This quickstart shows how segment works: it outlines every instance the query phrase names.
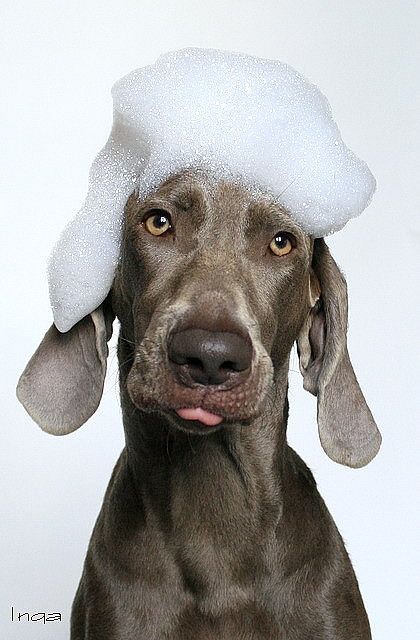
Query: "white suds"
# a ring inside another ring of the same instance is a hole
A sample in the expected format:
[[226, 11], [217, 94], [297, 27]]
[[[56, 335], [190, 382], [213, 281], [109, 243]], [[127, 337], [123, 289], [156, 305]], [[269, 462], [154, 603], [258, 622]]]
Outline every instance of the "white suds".
[[340, 229], [352, 218], [360, 214], [369, 203], [375, 188], [375, 181], [367, 166], [350, 151], [343, 142], [327, 101], [321, 92], [293, 69], [281, 62], [215, 50], [187, 49], [162, 55], [155, 64], [133, 71], [113, 86], [114, 122], [109, 140], [92, 165], [87, 198], [80, 212], [64, 230], [52, 254], [49, 269], [50, 296], [57, 328], [64, 332], [99, 305], [110, 290], [119, 254], [121, 222], [125, 201], [136, 187], [141, 197], [147, 195], [166, 177], [184, 168], [203, 167], [216, 176], [240, 181], [264, 189], [284, 207], [306, 232], [316, 237], [324, 236]]

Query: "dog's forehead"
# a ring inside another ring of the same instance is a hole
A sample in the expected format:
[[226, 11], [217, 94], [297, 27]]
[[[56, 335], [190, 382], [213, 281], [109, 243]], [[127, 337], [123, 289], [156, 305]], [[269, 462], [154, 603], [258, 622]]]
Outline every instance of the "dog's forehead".
[[171, 200], [176, 199], [190, 205], [194, 199], [198, 199], [213, 205], [228, 204], [238, 209], [242, 209], [257, 201], [269, 203], [270, 199], [269, 195], [257, 186], [251, 186], [239, 178], [235, 179], [227, 174], [225, 176], [201, 169], [187, 169], [171, 176], [160, 185], [155, 192], [156, 196]]
[[310, 237], [271, 194], [258, 186], [244, 183], [240, 178], [235, 179], [230, 176], [222, 176], [200, 169], [188, 169], [171, 176], [160, 185], [153, 194], [154, 197], [177, 205], [185, 209], [195, 206], [200, 207], [204, 213], [208, 211], [227, 212], [238, 221], [248, 218], [251, 228], [272, 221], [285, 225], [290, 230], [305, 238], [310, 242]]

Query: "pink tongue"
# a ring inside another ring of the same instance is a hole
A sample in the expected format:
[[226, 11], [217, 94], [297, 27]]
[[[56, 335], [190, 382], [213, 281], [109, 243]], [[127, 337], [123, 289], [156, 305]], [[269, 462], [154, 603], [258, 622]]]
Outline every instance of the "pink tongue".
[[177, 409], [176, 412], [180, 417], [186, 420], [195, 420], [199, 421], [208, 426], [214, 426], [220, 424], [222, 421], [222, 417], [218, 415], [211, 413], [200, 408], [183, 408], [181, 409]]

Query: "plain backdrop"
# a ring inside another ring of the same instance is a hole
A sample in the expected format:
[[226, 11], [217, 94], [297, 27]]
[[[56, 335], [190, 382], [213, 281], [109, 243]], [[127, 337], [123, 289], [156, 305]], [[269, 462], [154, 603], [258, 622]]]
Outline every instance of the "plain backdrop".
[[[324, 455], [317, 438], [315, 399], [304, 392], [295, 354], [291, 363], [289, 440], [313, 471], [322, 494], [346, 542], [359, 582], [376, 640], [416, 640], [420, 627], [418, 594], [420, 521], [418, 515], [420, 427], [419, 422], [418, 278], [420, 181], [419, 176], [419, 3], [407, 1], [317, 1], [212, 0], [202, 4], [192, 0], [3, 1], [1, 11], [1, 253], [1, 449], [1, 556], [0, 637], [9, 640], [67, 639], [71, 600], [76, 590], [88, 541], [113, 465], [123, 445], [118, 397], [115, 346], [111, 349], [104, 399], [96, 415], [76, 433], [59, 439], [42, 433], [14, 398], [17, 378], [51, 321], [45, 271], [47, 257], [65, 222], [74, 215], [84, 199], [90, 162], [108, 136], [112, 118], [111, 83], [132, 69], [154, 61], [161, 52], [188, 46], [215, 47], [280, 59], [296, 67], [328, 96], [345, 142], [367, 161], [378, 182], [378, 191], [366, 212], [329, 240], [330, 248], [346, 275], [349, 287], [349, 347], [356, 373], [384, 438], [379, 456], [365, 469], [351, 470], [333, 463]], [[63, 623], [10, 623], [10, 605], [21, 611], [62, 611]]]

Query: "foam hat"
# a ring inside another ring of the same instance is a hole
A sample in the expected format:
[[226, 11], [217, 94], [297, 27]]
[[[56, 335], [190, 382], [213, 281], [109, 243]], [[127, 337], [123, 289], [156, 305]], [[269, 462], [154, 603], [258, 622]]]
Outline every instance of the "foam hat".
[[49, 286], [55, 326], [64, 333], [103, 302], [111, 288], [119, 256], [123, 211], [127, 198], [135, 189], [144, 197], [171, 174], [185, 168], [204, 167], [216, 175], [262, 188], [281, 204], [303, 230], [314, 237], [321, 237], [337, 231], [366, 208], [375, 190], [375, 181], [368, 167], [343, 142], [326, 97], [295, 70], [282, 62], [216, 50], [186, 49], [164, 54], [154, 64], [131, 72], [113, 85], [114, 120], [109, 139], [92, 164], [86, 200], [78, 214], [64, 229], [52, 253], [49, 264]]

